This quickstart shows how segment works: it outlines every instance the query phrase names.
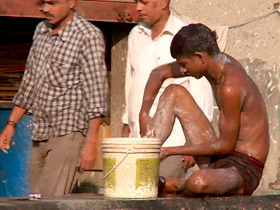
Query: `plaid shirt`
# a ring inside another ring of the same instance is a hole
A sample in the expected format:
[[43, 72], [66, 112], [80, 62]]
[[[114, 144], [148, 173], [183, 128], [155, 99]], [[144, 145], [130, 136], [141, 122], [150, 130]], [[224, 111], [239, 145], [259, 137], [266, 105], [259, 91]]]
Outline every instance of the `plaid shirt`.
[[103, 35], [99, 29], [87, 21], [79, 15], [75, 15], [73, 21], [63, 30], [56, 35], [51, 34], [51, 28], [46, 20], [39, 23], [35, 31], [33, 39], [33, 43], [27, 60], [26, 69], [20, 88], [17, 94], [14, 98], [14, 103], [19, 106], [28, 110], [31, 110], [34, 115], [34, 128], [32, 136], [32, 140], [46, 140], [50, 138], [61, 136], [74, 131], [79, 131], [86, 135], [88, 127], [89, 120], [93, 118], [105, 115], [108, 111], [107, 100], [108, 91], [107, 74], [105, 62], [105, 47]]

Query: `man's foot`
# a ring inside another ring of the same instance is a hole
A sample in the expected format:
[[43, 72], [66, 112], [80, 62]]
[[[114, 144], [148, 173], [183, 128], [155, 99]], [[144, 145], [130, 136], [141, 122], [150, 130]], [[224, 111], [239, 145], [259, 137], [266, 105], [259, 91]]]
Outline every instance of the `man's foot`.
[[167, 179], [161, 176], [159, 177], [158, 192], [158, 197], [181, 197], [182, 195], [182, 190], [177, 186], [181, 186], [184, 182], [184, 180], [177, 180]]
[[165, 186], [165, 178], [161, 176], [159, 176], [158, 187], [158, 195], [160, 198], [162, 194], [163, 194]]

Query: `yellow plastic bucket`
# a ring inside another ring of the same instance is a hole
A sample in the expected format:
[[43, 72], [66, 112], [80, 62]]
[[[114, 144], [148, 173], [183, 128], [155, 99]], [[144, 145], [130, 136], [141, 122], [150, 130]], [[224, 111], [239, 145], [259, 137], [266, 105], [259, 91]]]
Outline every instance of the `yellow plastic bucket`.
[[161, 140], [154, 138], [106, 138], [102, 140], [103, 165], [104, 193], [104, 197], [119, 198], [153, 198], [157, 197], [158, 191], [158, 183], [160, 155]]

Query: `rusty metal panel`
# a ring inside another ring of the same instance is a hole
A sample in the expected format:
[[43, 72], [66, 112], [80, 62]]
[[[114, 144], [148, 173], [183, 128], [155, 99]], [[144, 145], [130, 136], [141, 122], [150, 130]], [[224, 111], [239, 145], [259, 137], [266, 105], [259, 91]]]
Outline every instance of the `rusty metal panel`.
[[[84, 17], [88, 20], [93, 21], [118, 22], [136, 23], [138, 19], [138, 15], [136, 9], [136, 0], [105, 0], [107, 1], [100, 0], [96, 0], [86, 1], [80, 0], [78, 2], [77, 11]], [[43, 18], [42, 14], [37, 10], [36, 4], [39, 0], [27, 0], [23, 1], [15, 0], [0, 0], [0, 16], [22, 17], [26, 17]]]
[[117, 3], [115, 2], [129, 3], [136, 3], [136, 0], [79, 0], [82, 1], [88, 1], [103, 2], [112, 2]]
[[89, 20], [101, 21], [112, 22], [137, 22], [138, 18], [138, 15], [136, 9], [136, 5], [135, 1], [128, 3], [127, 0], [125, 4], [119, 1], [117, 2], [116, 0], [113, 4], [113, 1], [109, 2], [97, 1], [80, 1], [77, 9], [82, 16]]

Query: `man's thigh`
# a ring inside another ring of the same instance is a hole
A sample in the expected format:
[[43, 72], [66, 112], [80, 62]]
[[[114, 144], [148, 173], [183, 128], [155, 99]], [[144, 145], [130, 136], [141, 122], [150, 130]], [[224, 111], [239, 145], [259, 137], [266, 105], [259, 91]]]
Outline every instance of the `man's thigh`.
[[61, 196], [70, 193], [76, 181], [77, 166], [81, 148], [84, 142], [85, 137], [79, 132], [75, 132], [64, 136], [55, 138], [48, 140], [48, 144], [45, 155], [45, 161], [43, 169], [40, 178], [39, 187], [41, 192], [43, 196]]
[[32, 141], [32, 154], [30, 170], [30, 179], [31, 183], [32, 193], [41, 193], [39, 187], [40, 179], [45, 163], [45, 158], [44, 160], [45, 154], [45, 150], [47, 143], [46, 141], [40, 142], [36, 141]]
[[243, 184], [243, 180], [237, 169], [234, 167], [229, 167], [231, 168], [209, 169], [202, 169], [195, 172], [190, 176], [186, 183], [186, 187], [193, 188], [195, 188], [197, 184], [198, 189], [203, 189], [202, 195], [203, 194], [217, 195], [236, 194], [242, 194], [243, 190], [242, 186]]

